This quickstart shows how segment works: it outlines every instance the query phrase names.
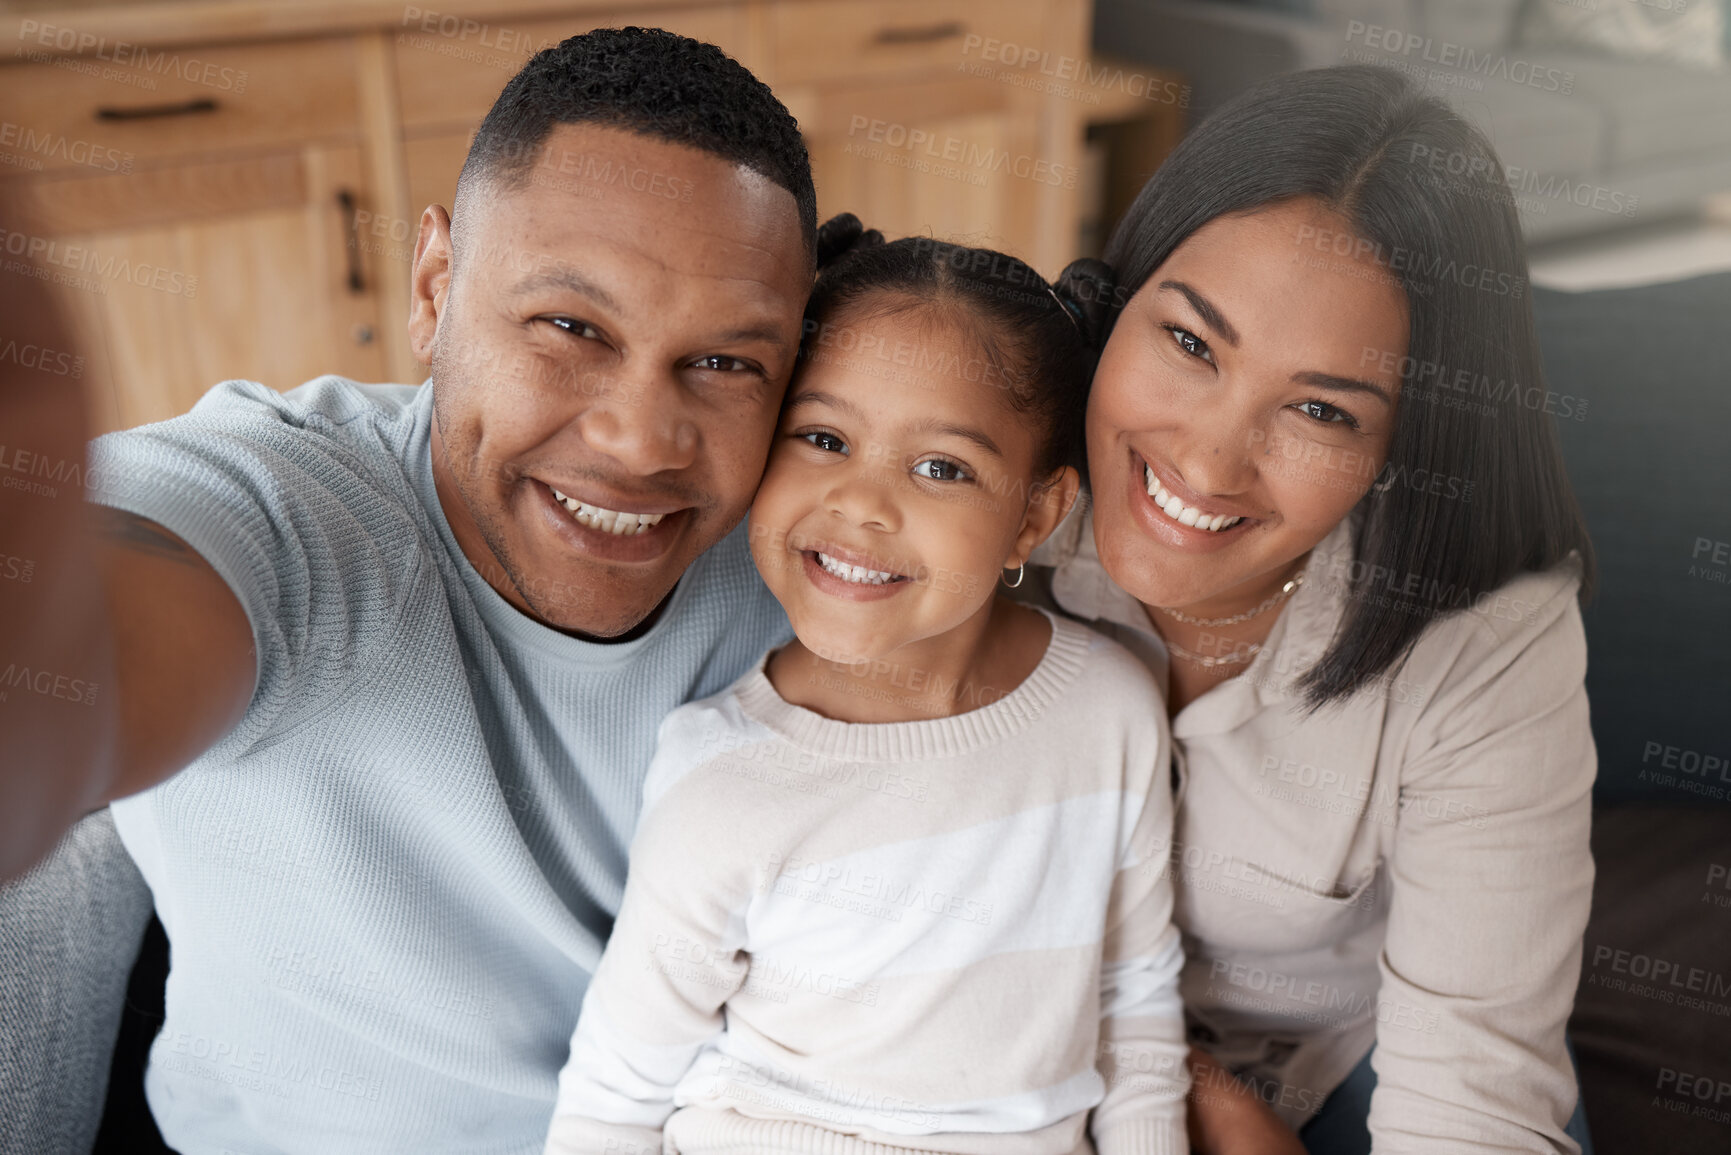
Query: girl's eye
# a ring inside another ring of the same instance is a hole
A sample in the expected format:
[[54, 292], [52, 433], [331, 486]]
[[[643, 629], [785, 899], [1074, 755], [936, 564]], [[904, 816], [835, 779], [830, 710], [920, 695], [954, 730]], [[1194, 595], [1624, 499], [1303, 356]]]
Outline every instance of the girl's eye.
[[1189, 331], [1176, 325], [1168, 324], [1164, 326], [1171, 334], [1176, 343], [1186, 354], [1213, 363], [1212, 353], [1207, 343]]
[[1297, 408], [1311, 418], [1324, 423], [1343, 423], [1354, 429], [1358, 428], [1358, 421], [1348, 413], [1331, 404], [1314, 400], [1298, 403]]
[[753, 368], [751, 364], [741, 359], [723, 355], [713, 355], [700, 359], [692, 364], [694, 368], [722, 372], [732, 372], [749, 371]]
[[588, 339], [598, 339], [600, 335], [599, 331], [586, 322], [568, 317], [553, 317], [548, 320], [557, 327], [574, 335]]
[[815, 431], [796, 435], [821, 450], [832, 452], [847, 453], [847, 446], [841, 438], [832, 433], [825, 431]]
[[941, 481], [956, 481], [969, 479], [969, 474], [955, 463], [944, 459], [935, 458], [919, 462], [914, 468], [917, 475], [927, 479]]

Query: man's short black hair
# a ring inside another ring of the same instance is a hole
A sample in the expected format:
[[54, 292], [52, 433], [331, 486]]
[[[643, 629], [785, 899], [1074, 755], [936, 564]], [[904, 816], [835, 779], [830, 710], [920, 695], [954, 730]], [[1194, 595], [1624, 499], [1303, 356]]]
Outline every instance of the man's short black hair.
[[543, 144], [555, 124], [586, 123], [618, 128], [705, 151], [750, 169], [790, 192], [796, 201], [807, 251], [815, 254], [816, 198], [808, 154], [794, 118], [764, 83], [718, 47], [661, 29], [627, 28], [593, 30], [537, 53], [506, 85], [479, 128], [464, 165], [459, 187], [483, 178], [518, 188], [531, 180]]

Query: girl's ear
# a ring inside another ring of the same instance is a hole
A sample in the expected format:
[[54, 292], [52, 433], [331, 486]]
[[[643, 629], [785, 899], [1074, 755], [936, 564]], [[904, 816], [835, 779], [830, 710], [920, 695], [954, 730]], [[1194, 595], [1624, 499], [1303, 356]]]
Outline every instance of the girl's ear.
[[1006, 568], [1024, 564], [1031, 553], [1052, 534], [1076, 502], [1080, 487], [1079, 473], [1074, 467], [1065, 465], [1031, 490], [1029, 502], [1012, 556], [1006, 562]]

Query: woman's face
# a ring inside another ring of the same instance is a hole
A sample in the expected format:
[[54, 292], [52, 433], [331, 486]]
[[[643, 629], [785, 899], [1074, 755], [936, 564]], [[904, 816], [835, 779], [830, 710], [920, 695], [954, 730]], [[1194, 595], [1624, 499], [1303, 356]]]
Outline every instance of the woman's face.
[[1096, 543], [1104, 566], [1121, 587], [1146, 604], [1232, 612], [1243, 599], [1260, 600], [1271, 583], [1332, 530], [1365, 493], [1386, 459], [1409, 329], [1404, 293], [1388, 270], [1366, 254], [1347, 222], [1314, 201], [1301, 199], [1214, 220], [1187, 238], [1127, 303], [1102, 354], [1087, 410], [1087, 447], [1092, 478]]

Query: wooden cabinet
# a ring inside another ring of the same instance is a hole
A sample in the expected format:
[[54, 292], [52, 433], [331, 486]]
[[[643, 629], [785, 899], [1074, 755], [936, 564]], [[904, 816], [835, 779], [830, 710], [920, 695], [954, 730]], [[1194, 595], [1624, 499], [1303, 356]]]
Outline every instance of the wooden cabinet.
[[293, 6], [262, 0], [183, 0], [10, 13], [0, 18], [0, 41], [18, 46], [0, 65], [0, 172], [23, 181], [86, 327], [92, 379], [105, 385], [103, 425], [121, 428], [182, 413], [215, 381], [244, 376], [284, 389], [325, 371], [365, 380], [422, 380], [405, 339], [408, 275], [421, 208], [450, 202], [470, 139], [501, 88], [534, 51], [594, 26], [656, 25], [719, 44], [774, 87], [806, 132], [823, 216], [847, 209], [890, 235], [922, 234], [1007, 248], [1051, 275], [1075, 253], [1085, 120], [1098, 97], [1063, 79], [1085, 55], [1090, 6], [1085, 0], [477, 0], [416, 5], [380, 0]]

